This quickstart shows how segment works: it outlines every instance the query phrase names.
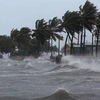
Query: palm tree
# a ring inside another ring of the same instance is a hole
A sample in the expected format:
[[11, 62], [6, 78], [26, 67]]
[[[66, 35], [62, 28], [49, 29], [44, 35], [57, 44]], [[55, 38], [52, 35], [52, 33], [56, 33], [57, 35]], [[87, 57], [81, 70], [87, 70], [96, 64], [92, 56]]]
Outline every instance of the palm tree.
[[0, 35], [0, 54], [3, 53], [10, 53], [14, 47], [14, 46], [12, 42], [10, 37], [6, 35]]
[[100, 13], [97, 13], [97, 14], [96, 27], [95, 32], [94, 30], [95, 34], [96, 38], [97, 38], [96, 45], [96, 57], [98, 54], [98, 48], [99, 38], [100, 34], [99, 36], [100, 32]]
[[99, 31], [96, 27], [96, 29], [94, 29], [94, 34], [96, 38], [95, 43], [96, 41], [96, 57], [98, 54], [98, 49], [99, 37]]
[[73, 38], [75, 38], [75, 32], [78, 33], [82, 30], [82, 26], [80, 24], [80, 17], [78, 12], [74, 11], [73, 12], [67, 11], [62, 18], [63, 20], [62, 26], [64, 27], [67, 33], [66, 39], [65, 42], [65, 56], [66, 54], [66, 45], [68, 38], [70, 39], [71, 43], [71, 52], [70, 52], [72, 55], [73, 45]]
[[40, 52], [39, 47], [40, 49], [40, 44], [44, 45], [45, 41], [50, 39], [51, 37], [51, 45], [52, 43], [52, 38], [55, 42], [56, 40], [56, 38], [63, 39], [59, 36], [61, 35], [56, 34], [57, 31], [60, 31], [57, 25], [61, 22], [58, 20], [57, 19], [57, 18], [52, 19], [54, 20], [49, 20], [48, 25], [47, 22], [46, 23], [44, 19], [38, 20], [36, 22], [36, 29], [33, 29], [33, 35], [31, 35], [37, 39], [37, 44], [38, 44], [37, 48], [37, 52], [39, 56], [39, 50]]
[[[80, 8], [79, 14], [80, 13], [81, 20], [81, 24], [83, 28], [81, 35], [81, 48], [80, 48], [82, 52], [82, 37], [84, 36], [83, 50], [83, 55], [85, 51], [85, 41], [86, 33], [86, 29], [90, 31], [91, 33], [92, 31], [92, 30], [94, 27], [96, 21], [96, 17], [97, 11], [96, 6], [93, 6], [95, 5], [87, 0], [82, 8], [82, 4], [79, 8]], [[84, 31], [84, 35], [83, 33]]]
[[21, 28], [20, 30], [16, 29], [12, 29], [11, 34], [10, 36], [12, 40], [15, 45], [16, 46], [17, 46], [19, 53], [20, 55], [22, 50], [23, 49], [28, 45], [30, 45], [30, 42], [31, 38], [29, 32], [30, 34], [31, 30], [29, 28], [25, 27]]
[[48, 27], [48, 28], [50, 32], [51, 42], [51, 55], [52, 57], [52, 52], [53, 40], [56, 41], [56, 37], [58, 40], [58, 56], [60, 53], [59, 54], [60, 50], [59, 52], [60, 48], [60, 40], [63, 40], [63, 37], [56, 33], [58, 32], [62, 32], [63, 30], [62, 29], [62, 25], [61, 27], [62, 22], [61, 19], [56, 18], [58, 17], [55, 17], [51, 20], [49, 20], [48, 24], [49, 22]]
[[37, 20], [35, 24], [35, 28], [37, 28], [32, 30], [33, 32], [32, 37], [35, 37], [37, 41], [37, 54], [39, 57], [40, 53], [40, 46], [41, 44], [44, 45], [45, 41], [49, 39], [50, 39], [50, 35], [48, 34], [49, 32], [47, 28], [47, 21], [46, 23], [44, 19], [40, 19], [42, 20]]

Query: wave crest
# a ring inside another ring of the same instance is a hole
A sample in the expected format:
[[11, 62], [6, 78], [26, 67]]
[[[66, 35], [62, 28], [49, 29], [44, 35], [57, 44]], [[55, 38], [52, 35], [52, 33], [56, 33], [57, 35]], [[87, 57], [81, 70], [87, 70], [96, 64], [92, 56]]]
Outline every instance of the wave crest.
[[59, 89], [59, 90], [56, 91], [56, 92], [49, 96], [41, 98], [35, 99], [33, 100], [77, 100], [75, 99], [70, 95], [69, 95], [68, 91], [67, 93], [66, 90]]

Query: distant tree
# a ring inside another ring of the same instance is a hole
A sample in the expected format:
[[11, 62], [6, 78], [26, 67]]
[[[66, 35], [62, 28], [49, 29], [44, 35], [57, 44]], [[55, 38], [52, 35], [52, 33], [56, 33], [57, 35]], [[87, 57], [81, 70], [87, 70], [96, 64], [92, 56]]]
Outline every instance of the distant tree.
[[13, 42], [12, 42], [10, 37], [5, 35], [1, 35], [0, 38], [0, 52], [3, 53], [10, 53], [14, 47], [14, 46]]

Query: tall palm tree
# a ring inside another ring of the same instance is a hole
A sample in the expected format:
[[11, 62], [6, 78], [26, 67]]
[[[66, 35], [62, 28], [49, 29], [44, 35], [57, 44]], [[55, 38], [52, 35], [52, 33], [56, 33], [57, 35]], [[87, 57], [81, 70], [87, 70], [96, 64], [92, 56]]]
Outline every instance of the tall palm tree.
[[42, 44], [44, 44], [46, 40], [50, 38], [50, 36], [47, 32], [47, 24], [44, 19], [40, 19], [42, 20], [37, 20], [35, 24], [35, 28], [37, 28], [32, 30], [33, 32], [32, 37], [35, 37], [37, 41], [37, 54], [39, 57], [40, 53], [40, 44], [44, 45]]
[[62, 25], [61, 27], [62, 22], [60, 18], [59, 20], [57, 17], [55, 17], [51, 20], [49, 20], [48, 24], [49, 22], [48, 27], [48, 28], [50, 32], [51, 42], [51, 57], [52, 55], [52, 50], [53, 40], [56, 41], [56, 37], [59, 41], [58, 42], [58, 56], [59, 54], [60, 50], [59, 52], [60, 48], [60, 40], [63, 40], [63, 37], [56, 33], [58, 32], [62, 32], [63, 30], [62, 29]]
[[63, 26], [67, 33], [66, 39], [65, 42], [65, 56], [66, 54], [66, 45], [68, 38], [70, 39], [71, 43], [71, 52], [70, 52], [72, 55], [73, 45], [73, 39], [75, 36], [75, 32], [78, 33], [82, 30], [82, 26], [80, 24], [80, 17], [78, 12], [74, 11], [73, 12], [67, 11], [62, 18], [63, 20], [62, 26]]
[[96, 26], [95, 35], [97, 39], [96, 44], [96, 57], [98, 54], [98, 46], [100, 34], [100, 13], [97, 13], [97, 15]]
[[[82, 38], [84, 35], [84, 40], [83, 43], [84, 41], [83, 45], [83, 54], [85, 51], [85, 41], [86, 33], [86, 29], [90, 31], [91, 32], [92, 32], [92, 28], [93, 30], [95, 24], [97, 11], [96, 6], [94, 6], [94, 4], [87, 0], [83, 6], [82, 8], [82, 4], [79, 8], [81, 10], [79, 11], [81, 19], [81, 24], [83, 28], [81, 35], [81, 48], [80, 49], [82, 49]], [[83, 34], [83, 32], [84, 32], [84, 33]], [[82, 51], [82, 50], [81, 50], [81, 51]]]
[[59, 31], [59, 29], [57, 25], [58, 25], [59, 22], [60, 24], [60, 20], [57, 20], [57, 18], [52, 19], [54, 20], [49, 20], [49, 23], [45, 22], [45, 20], [44, 19], [38, 20], [36, 22], [36, 29], [33, 29], [33, 31], [34, 31], [32, 36], [35, 37], [36, 37], [38, 44], [37, 42], [38, 45], [37, 50], [39, 55], [39, 48], [40, 44], [44, 45], [45, 41], [50, 39], [51, 38], [56, 41], [56, 38], [63, 39], [59, 36], [61, 35], [56, 34], [57, 31]]

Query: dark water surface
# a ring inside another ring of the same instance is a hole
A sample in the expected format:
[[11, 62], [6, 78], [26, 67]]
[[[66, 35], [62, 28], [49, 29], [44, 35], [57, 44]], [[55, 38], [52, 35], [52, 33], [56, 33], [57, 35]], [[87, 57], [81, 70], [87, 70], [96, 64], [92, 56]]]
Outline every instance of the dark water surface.
[[62, 62], [61, 64], [51, 63], [53, 62], [49, 61], [49, 56], [45, 55], [37, 59], [29, 58], [27, 58], [22, 61], [16, 61], [8, 59], [9, 58], [0, 59], [0, 100], [100, 100], [100, 60], [96, 58], [88, 57], [75, 57], [69, 56], [63, 57]]

